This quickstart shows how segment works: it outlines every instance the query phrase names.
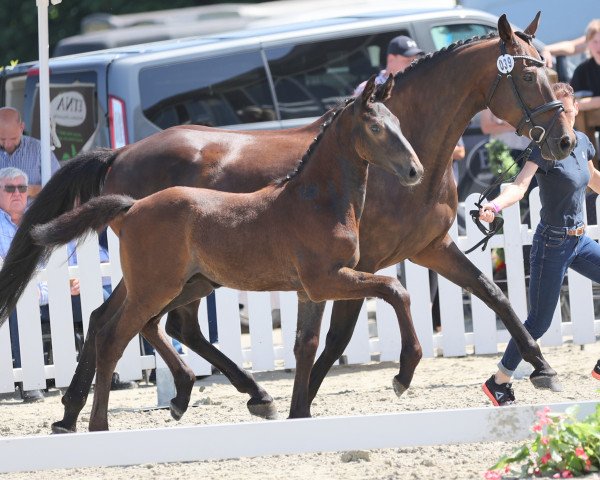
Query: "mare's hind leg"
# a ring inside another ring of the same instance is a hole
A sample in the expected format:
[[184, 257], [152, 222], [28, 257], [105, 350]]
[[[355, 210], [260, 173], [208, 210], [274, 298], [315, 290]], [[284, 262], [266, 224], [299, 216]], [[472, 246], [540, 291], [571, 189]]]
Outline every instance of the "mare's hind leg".
[[[389, 303], [394, 309], [398, 319], [402, 340], [402, 349], [400, 359], [400, 373], [394, 378], [394, 387], [397, 394], [401, 394], [409, 387], [416, 368], [422, 356], [421, 348], [409, 312], [410, 303], [408, 294], [397, 279], [353, 270], [348, 268], [342, 268], [333, 276], [326, 276], [316, 277], [313, 271], [301, 275], [304, 287], [311, 299], [319, 301], [330, 298], [339, 300], [358, 299], [363, 299], [367, 297], [378, 297]], [[296, 391], [298, 398], [291, 400], [301, 414], [310, 412], [310, 406], [303, 404], [303, 394], [301, 384]], [[304, 338], [303, 330], [305, 325], [299, 324], [297, 338]], [[295, 416], [296, 411], [290, 413], [291, 418]]]
[[277, 410], [272, 398], [254, 379], [250, 373], [241, 368], [207, 340], [200, 330], [197, 316], [199, 301], [194, 301], [170, 311], [167, 319], [166, 328], [167, 333], [187, 346], [221, 371], [239, 392], [249, 394], [251, 398], [247, 401], [247, 407], [251, 414], [268, 419], [277, 419]]
[[562, 388], [555, 372], [544, 358], [539, 347], [521, 322], [512, 308], [509, 301], [500, 289], [469, 261], [467, 257], [461, 252], [449, 236], [446, 236], [441, 243], [430, 246], [412, 260], [421, 265], [431, 268], [451, 281], [473, 293], [495, 312], [499, 315], [503, 323], [515, 341], [524, 359], [534, 367], [534, 371], [529, 378], [536, 388], [547, 388], [558, 392]]
[[159, 326], [160, 317], [157, 317], [145, 325], [142, 331], [143, 335], [152, 345], [165, 361], [173, 376], [176, 389], [176, 396], [170, 401], [170, 409], [172, 417], [178, 421], [184, 414], [188, 407], [195, 379], [195, 373], [183, 362], [170, 342], [168, 342]]
[[64, 409], [63, 419], [52, 424], [52, 433], [67, 433], [76, 432], [76, 424], [79, 414], [85, 405], [95, 373], [96, 353], [95, 341], [97, 332], [104, 326], [122, 304], [126, 294], [126, 288], [121, 280], [107, 301], [92, 312], [88, 330], [75, 372], [69, 387], [62, 398]]

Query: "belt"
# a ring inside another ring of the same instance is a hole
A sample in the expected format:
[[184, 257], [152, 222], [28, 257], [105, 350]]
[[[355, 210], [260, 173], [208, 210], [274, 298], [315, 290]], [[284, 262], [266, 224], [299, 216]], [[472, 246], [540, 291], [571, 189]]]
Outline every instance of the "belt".
[[576, 237], [582, 236], [585, 232], [586, 225], [585, 224], [581, 226], [576, 228], [567, 230], [567, 232], [566, 232], [568, 236], [578, 236]]

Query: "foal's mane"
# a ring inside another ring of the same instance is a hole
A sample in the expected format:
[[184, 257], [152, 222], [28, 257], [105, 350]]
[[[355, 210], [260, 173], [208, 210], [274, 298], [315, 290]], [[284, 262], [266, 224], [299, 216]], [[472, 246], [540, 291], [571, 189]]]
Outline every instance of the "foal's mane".
[[314, 138], [312, 143], [309, 146], [294, 170], [281, 179], [275, 180], [271, 183], [277, 186], [279, 186], [289, 181], [300, 173], [314, 152], [325, 132], [341, 112], [357, 98], [354, 97], [350, 97], [342, 100], [336, 106], [329, 110], [325, 116], [328, 118], [321, 124], [319, 134]]

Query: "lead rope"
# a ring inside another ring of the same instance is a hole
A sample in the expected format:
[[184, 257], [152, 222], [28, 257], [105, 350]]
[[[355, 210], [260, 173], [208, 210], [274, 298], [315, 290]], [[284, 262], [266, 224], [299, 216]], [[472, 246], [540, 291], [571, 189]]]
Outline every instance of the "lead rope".
[[490, 239], [499, 232], [503, 225], [504, 221], [503, 217], [496, 213], [493, 221], [486, 227], [479, 219], [479, 214], [483, 201], [490, 192], [502, 183], [513, 180], [517, 175], [508, 176], [508, 172], [516, 165], [520, 166], [528, 160], [537, 141], [532, 140], [523, 152], [514, 160], [512, 164], [499, 174], [497, 178], [480, 194], [477, 202], [475, 202], [476, 209], [470, 210], [469, 214], [471, 215], [472, 219], [478, 228], [485, 236], [476, 244], [463, 253], [469, 254], [482, 244], [481, 251], [485, 250]]

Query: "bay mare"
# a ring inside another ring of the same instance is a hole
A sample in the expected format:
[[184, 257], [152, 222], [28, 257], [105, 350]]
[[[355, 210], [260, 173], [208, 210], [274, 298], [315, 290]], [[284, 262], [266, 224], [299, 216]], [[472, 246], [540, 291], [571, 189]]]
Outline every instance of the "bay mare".
[[[552, 387], [555, 374], [498, 287], [472, 264], [457, 247], [447, 233], [455, 217], [458, 201], [451, 166], [451, 153], [473, 115], [489, 106], [494, 113], [519, 128], [526, 111], [552, 102], [554, 98], [544, 67], [524, 58], [516, 59], [511, 74], [525, 107], [520, 101], [506, 76], [500, 77], [496, 62], [504, 47], [508, 54], [540, 58], [528, 37], [537, 29], [539, 13], [523, 34], [513, 32], [504, 15], [498, 20], [499, 35], [460, 42], [417, 62], [399, 75], [387, 105], [400, 120], [403, 132], [415, 150], [425, 169], [422, 183], [412, 188], [401, 187], [395, 177], [378, 168], [370, 168], [365, 207], [360, 227], [361, 258], [357, 269], [372, 272], [407, 259], [433, 270], [476, 295], [498, 315], [516, 340], [525, 359], [535, 367], [532, 376], [539, 386]], [[299, 129], [253, 132], [214, 130], [199, 126], [174, 127], [116, 151], [102, 150], [83, 153], [59, 170], [41, 192], [24, 217], [0, 274], [0, 318], [7, 317], [26, 284], [15, 280], [29, 277], [48, 249], [34, 245], [29, 232], [32, 225], [44, 223], [73, 208], [76, 203], [100, 194], [123, 193], [139, 198], [174, 185], [190, 185], [235, 192], [254, 191], [289, 172], [317, 134], [324, 118]], [[239, 368], [204, 338], [197, 324], [198, 302], [191, 302], [168, 313], [167, 332], [187, 345], [222, 371], [237, 389], [250, 395], [249, 405], [270, 401], [269, 397], [244, 370]], [[310, 372], [309, 399], [298, 399], [294, 391], [291, 416], [299, 403], [312, 400], [330, 367], [343, 352], [351, 337], [362, 301], [339, 301], [334, 304], [330, 328], [324, 350]], [[548, 110], [535, 117], [534, 122], [546, 129], [541, 152], [546, 159], [564, 158], [573, 147], [574, 135], [564, 116]], [[65, 414], [58, 428], [74, 431], [77, 417], [88, 396], [78, 384], [84, 356], [63, 399]], [[314, 338], [315, 350], [304, 354], [314, 358], [324, 304], [299, 300], [299, 326], [302, 336]], [[412, 374], [408, 365], [415, 362], [407, 353], [408, 347], [403, 339], [399, 373], [393, 380], [399, 394], [409, 385]], [[125, 299], [119, 283], [113, 295]], [[530, 122], [521, 132], [527, 136], [532, 128]]]
[[[391, 304], [399, 319], [406, 317], [401, 284], [397, 279], [354, 270], [359, 258], [359, 226], [364, 204], [369, 162], [379, 166], [408, 186], [418, 184], [424, 171], [410, 145], [401, 133], [399, 121], [380, 100], [389, 98], [393, 82], [391, 75], [375, 95], [375, 76], [371, 76], [362, 94], [336, 109], [295, 172], [253, 193], [234, 193], [188, 187], [172, 187], [139, 200], [123, 195], [102, 195], [44, 225], [35, 226], [32, 235], [37, 242], [48, 247], [59, 246], [109, 223], [120, 239], [120, 254], [126, 297], [124, 303], [109, 297], [94, 346], [89, 341], [87, 347], [96, 350], [96, 383], [89, 430], [108, 430], [108, 399], [113, 372], [128, 343], [142, 331], [158, 345], [168, 345], [163, 355], [176, 379], [177, 395], [171, 402], [172, 415], [178, 420], [188, 407], [195, 376], [166, 341], [160, 341], [159, 320], [172, 307], [206, 296], [221, 285], [243, 290], [264, 291], [297, 291], [299, 296], [314, 301], [379, 297]], [[409, 337], [411, 346], [419, 344], [411, 321], [401, 323], [403, 336]], [[297, 337], [295, 351], [303, 351], [312, 338]]]

